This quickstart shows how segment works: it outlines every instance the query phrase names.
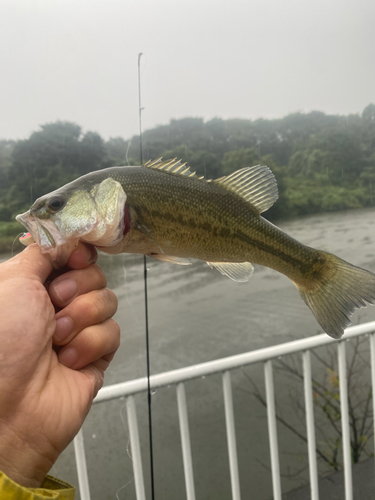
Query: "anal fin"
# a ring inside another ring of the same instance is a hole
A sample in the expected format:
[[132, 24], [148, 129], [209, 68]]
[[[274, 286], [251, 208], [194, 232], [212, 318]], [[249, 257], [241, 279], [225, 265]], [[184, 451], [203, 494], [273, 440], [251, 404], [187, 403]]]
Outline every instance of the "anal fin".
[[210, 267], [218, 270], [222, 274], [237, 282], [244, 282], [249, 281], [253, 273], [254, 269], [251, 263], [247, 262], [238, 263], [224, 262], [206, 262]]

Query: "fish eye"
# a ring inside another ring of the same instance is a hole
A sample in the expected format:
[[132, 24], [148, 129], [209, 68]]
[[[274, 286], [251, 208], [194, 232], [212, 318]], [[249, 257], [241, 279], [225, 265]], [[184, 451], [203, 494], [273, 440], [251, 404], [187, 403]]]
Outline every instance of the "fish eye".
[[56, 212], [63, 208], [64, 204], [65, 206], [65, 201], [63, 197], [61, 196], [54, 196], [48, 201], [47, 208], [50, 212]]

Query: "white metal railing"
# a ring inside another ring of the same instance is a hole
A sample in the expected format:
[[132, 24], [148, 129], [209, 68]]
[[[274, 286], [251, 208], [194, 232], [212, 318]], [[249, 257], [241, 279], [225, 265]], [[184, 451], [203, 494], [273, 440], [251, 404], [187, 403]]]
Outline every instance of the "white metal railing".
[[[264, 368], [273, 491], [274, 500], [282, 500], [281, 486], [273, 377], [273, 359], [292, 353], [302, 352], [309, 465], [311, 500], [319, 500], [314, 418], [313, 407], [310, 350], [319, 347], [337, 343], [340, 387], [341, 421], [342, 427], [345, 487], [345, 500], [353, 500], [348, 398], [346, 374], [346, 351], [345, 340], [370, 333], [371, 378], [373, 394], [375, 390], [375, 321], [348, 328], [340, 342], [323, 334], [187, 367], [150, 376], [150, 385], [152, 390], [167, 386], [176, 385], [180, 432], [187, 500], [195, 500], [195, 493], [186, 398], [184, 382], [217, 373], [222, 373], [223, 390], [226, 426], [232, 495], [232, 500], [240, 500], [240, 491], [231, 379], [230, 370], [255, 363], [264, 362]], [[135, 401], [133, 395], [147, 391], [147, 377], [104, 387], [99, 392], [93, 403], [97, 404], [125, 396], [137, 500], [146, 500]], [[75, 438], [74, 443], [81, 500], [90, 500], [89, 486], [82, 431]], [[373, 410], [375, 416], [375, 398], [372, 398]], [[374, 438], [375, 436], [375, 418], [374, 420]]]

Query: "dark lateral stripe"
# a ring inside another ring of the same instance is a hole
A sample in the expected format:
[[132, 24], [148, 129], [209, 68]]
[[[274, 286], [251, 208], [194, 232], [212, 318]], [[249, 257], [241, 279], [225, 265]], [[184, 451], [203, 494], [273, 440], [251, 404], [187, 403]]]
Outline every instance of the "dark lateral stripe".
[[310, 262], [308, 263], [304, 262], [300, 259], [293, 257], [290, 253], [286, 253], [282, 250], [276, 246], [270, 245], [265, 242], [260, 241], [253, 238], [239, 230], [233, 235], [238, 239], [243, 242], [257, 248], [266, 253], [268, 253], [299, 269], [303, 273], [308, 272], [311, 268], [312, 263]]
[[[300, 270], [301, 273], [306, 273], [310, 271], [313, 264], [313, 262], [306, 262], [293, 256], [274, 245], [269, 244], [263, 241], [260, 241], [254, 238], [240, 230], [233, 232], [230, 228], [223, 226], [221, 227], [213, 226], [207, 221], [200, 223], [191, 218], [186, 219], [182, 214], [175, 215], [170, 212], [162, 212], [158, 210], [150, 210], [148, 214], [157, 219], [167, 221], [172, 224], [176, 224], [193, 229], [199, 229], [211, 234], [213, 237], [217, 237], [225, 239], [230, 238], [236, 239], [263, 252], [267, 253], [276, 257], [288, 264]], [[286, 237], [286, 241], [288, 241], [288, 237]], [[289, 243], [293, 244], [293, 240]]]

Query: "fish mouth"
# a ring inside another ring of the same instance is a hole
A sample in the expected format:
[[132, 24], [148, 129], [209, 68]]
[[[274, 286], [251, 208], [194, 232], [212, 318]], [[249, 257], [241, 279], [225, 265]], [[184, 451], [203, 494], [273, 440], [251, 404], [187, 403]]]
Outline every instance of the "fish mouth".
[[29, 211], [16, 216], [16, 220], [23, 225], [32, 236], [34, 240], [38, 245], [43, 254], [49, 254], [55, 266], [60, 267], [66, 264], [71, 252], [77, 245], [79, 239], [71, 239], [67, 242], [63, 237], [52, 219], [47, 219], [42, 221], [38, 218], [33, 216]]
[[52, 249], [56, 247], [56, 242], [53, 233], [56, 233], [57, 229], [55, 225], [52, 220], [48, 220], [44, 221], [44, 226], [39, 219], [30, 214], [30, 211], [28, 211], [23, 214], [17, 215], [16, 220], [22, 224], [32, 236], [35, 241], [37, 242], [43, 253], [48, 252]]

